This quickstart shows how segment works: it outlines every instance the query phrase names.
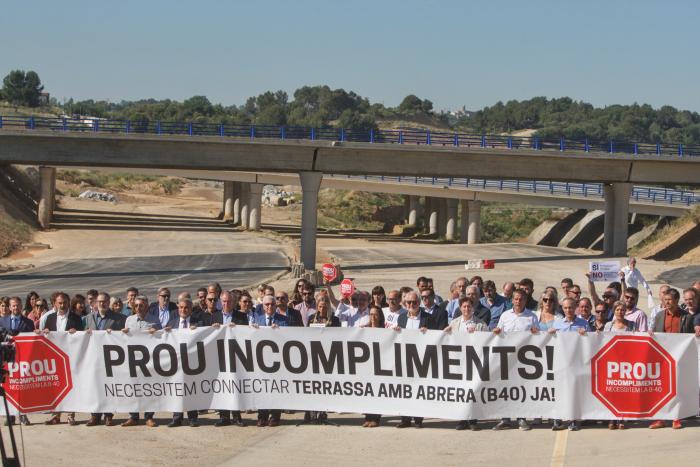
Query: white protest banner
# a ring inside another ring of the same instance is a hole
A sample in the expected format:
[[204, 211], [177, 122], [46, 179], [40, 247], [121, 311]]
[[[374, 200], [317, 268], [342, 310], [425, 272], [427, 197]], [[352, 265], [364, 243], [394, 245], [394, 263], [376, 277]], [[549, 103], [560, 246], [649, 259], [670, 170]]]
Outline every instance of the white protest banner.
[[368, 328], [256, 328], [240, 326], [125, 335], [121, 332], [51, 333], [46, 337], [22, 335], [16, 338], [18, 360], [10, 365], [5, 387], [11, 404], [23, 412], [51, 410], [85, 412], [179, 411], [203, 409], [277, 409], [388, 414], [456, 419], [512, 417], [541, 417], [567, 419], [604, 419], [635, 418], [678, 419], [698, 413], [698, 348], [695, 336], [688, 334], [590, 334], [566, 333], [549, 334], [511, 333], [503, 336], [487, 332], [400, 331]]
[[601, 262], [591, 261], [589, 264], [589, 269], [590, 277], [593, 282], [608, 282], [619, 281], [620, 261], [605, 261]]

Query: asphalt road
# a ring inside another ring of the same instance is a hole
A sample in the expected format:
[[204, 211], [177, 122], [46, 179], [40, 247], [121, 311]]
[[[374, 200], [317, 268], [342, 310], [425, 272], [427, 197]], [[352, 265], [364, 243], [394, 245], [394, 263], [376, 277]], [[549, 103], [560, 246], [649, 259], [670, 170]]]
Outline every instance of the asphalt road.
[[84, 293], [91, 288], [124, 296], [127, 287], [134, 286], [150, 297], [155, 295], [156, 290], [163, 286], [171, 287], [173, 293], [186, 290], [194, 294], [197, 288], [204, 286], [213, 281], [218, 281], [226, 289], [248, 286], [261, 282], [288, 268], [288, 259], [278, 249], [267, 252], [258, 252], [140, 257], [113, 257], [60, 261], [19, 273], [0, 274], [0, 294], [24, 296], [31, 290], [48, 297], [54, 291], [62, 290], [69, 294]]

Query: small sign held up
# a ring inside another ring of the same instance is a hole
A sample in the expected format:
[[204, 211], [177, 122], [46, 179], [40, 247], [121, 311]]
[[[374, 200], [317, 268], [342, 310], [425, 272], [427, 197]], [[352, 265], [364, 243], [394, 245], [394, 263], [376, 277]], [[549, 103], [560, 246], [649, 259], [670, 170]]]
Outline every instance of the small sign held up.
[[618, 261], [605, 261], [601, 262], [591, 261], [589, 265], [590, 280], [594, 282], [611, 282], [619, 280], [620, 262]]

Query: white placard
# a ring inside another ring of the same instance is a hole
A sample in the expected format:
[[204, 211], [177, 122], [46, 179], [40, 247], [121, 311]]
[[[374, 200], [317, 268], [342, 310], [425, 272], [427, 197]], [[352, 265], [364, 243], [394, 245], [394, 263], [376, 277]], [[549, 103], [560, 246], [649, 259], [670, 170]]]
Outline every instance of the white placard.
[[620, 261], [605, 261], [601, 262], [591, 261], [589, 264], [589, 269], [590, 277], [593, 282], [608, 282], [619, 281]]

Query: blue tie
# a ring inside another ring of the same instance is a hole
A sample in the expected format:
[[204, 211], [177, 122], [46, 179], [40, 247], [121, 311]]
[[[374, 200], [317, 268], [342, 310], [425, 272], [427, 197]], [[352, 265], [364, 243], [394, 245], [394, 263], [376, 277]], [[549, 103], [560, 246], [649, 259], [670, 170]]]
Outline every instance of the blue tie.
[[11, 320], [11, 326], [13, 331], [17, 330], [18, 327], [17, 320], [15, 317], [12, 317]]

